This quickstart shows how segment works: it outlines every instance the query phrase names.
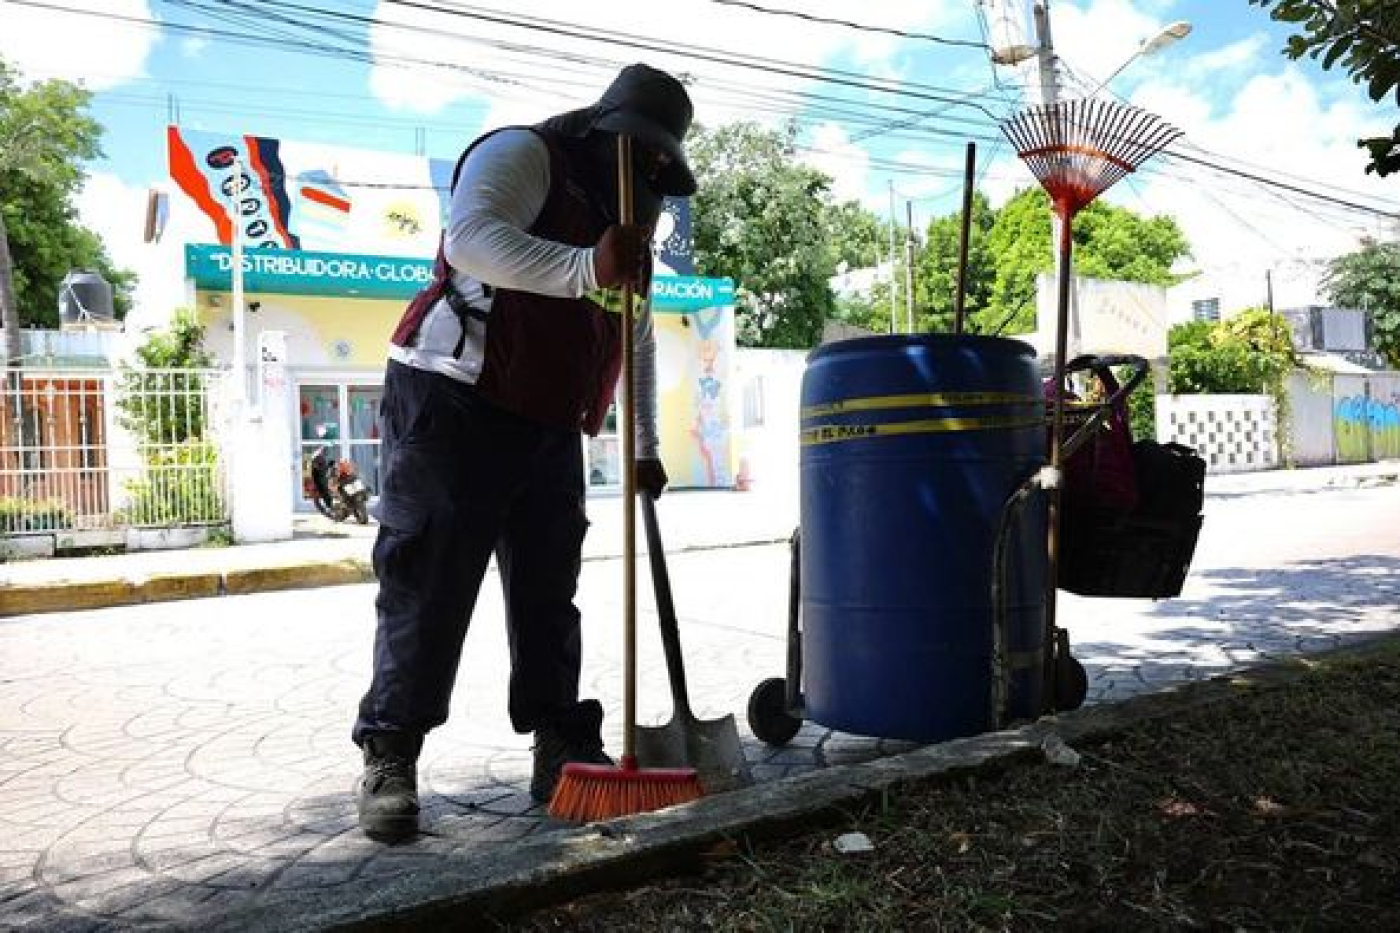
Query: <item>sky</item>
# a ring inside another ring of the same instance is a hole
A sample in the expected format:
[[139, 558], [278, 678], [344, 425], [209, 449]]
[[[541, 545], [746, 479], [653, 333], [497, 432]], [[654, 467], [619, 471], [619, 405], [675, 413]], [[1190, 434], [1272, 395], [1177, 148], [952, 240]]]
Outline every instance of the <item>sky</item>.
[[[888, 0], [857, 5], [833, 0], [615, 0], [587, 5], [559, 0], [379, 2], [375, 0], [0, 0], [0, 55], [27, 79], [67, 78], [93, 91], [91, 111], [103, 126], [103, 157], [93, 162], [78, 205], [83, 222], [102, 237], [115, 263], [139, 273], [138, 306], [167, 308], [181, 302], [178, 243], [212, 239], [212, 228], [198, 218], [175, 220], [160, 245], [141, 242], [146, 196], [152, 187], [170, 191], [164, 128], [265, 136], [313, 144], [452, 159], [484, 128], [538, 119], [594, 101], [620, 66], [641, 60], [684, 77], [700, 122], [710, 127], [737, 120], [798, 127], [798, 157], [830, 174], [834, 193], [919, 227], [960, 209], [967, 143], [974, 143], [978, 186], [996, 203], [1036, 182], [999, 129], [1004, 121], [1043, 98], [1037, 64], [995, 65], [990, 50], [1035, 44], [1029, 0]], [[1104, 196], [1140, 214], [1176, 217], [1192, 246], [1191, 265], [1262, 279], [1266, 268], [1286, 287], [1288, 268], [1355, 250], [1361, 236], [1400, 240], [1400, 180], [1366, 175], [1358, 137], [1388, 134], [1400, 115], [1394, 99], [1378, 106], [1344, 74], [1283, 56], [1288, 31], [1246, 0], [1050, 0], [1047, 5], [1059, 98], [1095, 96], [1148, 109], [1184, 132], [1176, 143]], [[1178, 20], [1190, 23], [1189, 34], [1146, 55], [1143, 42]], [[385, 158], [381, 175], [356, 182], [392, 186], [400, 159]]]

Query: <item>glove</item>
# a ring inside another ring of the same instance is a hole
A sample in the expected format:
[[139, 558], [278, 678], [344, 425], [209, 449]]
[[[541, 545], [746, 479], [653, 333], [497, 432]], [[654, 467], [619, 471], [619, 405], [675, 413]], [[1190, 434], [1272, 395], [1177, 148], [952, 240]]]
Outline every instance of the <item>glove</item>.
[[639, 287], [644, 283], [647, 264], [650, 258], [650, 230], [638, 225], [612, 225], [607, 228], [592, 250], [596, 285], [601, 288], [610, 288], [628, 284]]
[[636, 484], [638, 489], [646, 494], [654, 501], [660, 497], [668, 482], [668, 477], [664, 467], [659, 459], [639, 459], [636, 464]]

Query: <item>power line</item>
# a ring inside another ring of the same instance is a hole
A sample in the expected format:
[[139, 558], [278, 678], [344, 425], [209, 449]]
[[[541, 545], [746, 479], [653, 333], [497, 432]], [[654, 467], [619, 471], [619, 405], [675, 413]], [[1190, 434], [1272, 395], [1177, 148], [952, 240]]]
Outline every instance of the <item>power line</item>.
[[964, 47], [990, 51], [990, 47], [986, 43], [969, 40], [947, 38], [925, 33], [914, 32], [888, 27], [872, 26], [851, 21], [825, 17], [799, 11], [769, 8], [741, 0], [709, 0], [716, 4], [747, 9], [762, 14], [789, 17], [825, 25], [833, 25], [867, 33], [882, 34], [952, 46]]
[[[987, 134], [991, 127], [974, 119], [947, 116], [941, 111], [958, 107], [972, 107], [995, 124], [1000, 118], [976, 99], [992, 99], [983, 92], [952, 92], [932, 86], [871, 79], [852, 73], [700, 48], [687, 50], [696, 58], [718, 64], [836, 85], [900, 99], [933, 100], [945, 106], [934, 112], [895, 106], [888, 102], [867, 102], [854, 114], [855, 101], [846, 98], [792, 91], [760, 92], [740, 84], [730, 84], [730, 93], [738, 106], [759, 112], [781, 112], [785, 98], [796, 108], [817, 98], [821, 103], [804, 122], [821, 117], [846, 125], [865, 123], [866, 129], [855, 141], [897, 131], [919, 129], [913, 140], [967, 135], [918, 125], [937, 114], [943, 123], [960, 124]], [[481, 81], [499, 91], [503, 86], [543, 93], [539, 83], [558, 83], [557, 67], [545, 72], [532, 60], [533, 69], [516, 72], [467, 68], [460, 64], [385, 53], [376, 54], [314, 40], [252, 35], [246, 32], [147, 19], [32, 0], [2, 0], [19, 5], [83, 15], [237, 43], [285, 48], [295, 52], [367, 62], [446, 68]], [[540, 56], [592, 68], [616, 65], [604, 59], [470, 36], [295, 3], [229, 3], [252, 16], [281, 9], [301, 11], [312, 17], [428, 33], [536, 58]], [[623, 33], [582, 29], [566, 23], [534, 17], [513, 17], [460, 4], [439, 5], [403, 0], [385, 0], [391, 4], [453, 16], [467, 17], [531, 31], [665, 52], [668, 48], [659, 42]], [[1389, 219], [1400, 217], [1400, 213], [1361, 203], [1354, 198], [1330, 195], [1257, 172], [1226, 165], [1211, 158], [1191, 155], [1177, 146], [1166, 155], [1226, 175], [1286, 190], [1314, 200]], [[933, 173], [930, 169], [886, 160], [877, 164], [904, 172]], [[165, 0], [174, 6], [211, 12], [206, 5], [190, 0]], [[279, 14], [276, 18], [289, 25], [310, 29], [320, 36], [329, 30], [290, 20]], [[879, 120], [866, 114], [871, 109], [901, 117]], [[998, 135], [969, 134], [980, 141], [999, 140]], [[722, 91], [726, 82], [716, 80], [706, 84]]]

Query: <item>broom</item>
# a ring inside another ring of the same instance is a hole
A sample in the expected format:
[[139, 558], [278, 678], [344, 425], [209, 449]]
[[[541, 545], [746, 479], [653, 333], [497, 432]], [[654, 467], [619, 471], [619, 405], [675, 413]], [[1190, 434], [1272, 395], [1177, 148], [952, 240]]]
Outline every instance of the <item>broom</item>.
[[[623, 403], [621, 424], [623, 460], [624, 543], [624, 744], [620, 764], [615, 766], [570, 762], [565, 765], [548, 808], [551, 816], [569, 821], [589, 822], [651, 811], [697, 799], [704, 793], [695, 769], [643, 769], [638, 766], [636, 751], [636, 569], [635, 510], [636, 488], [634, 337], [633, 286], [624, 283], [622, 290]], [[633, 224], [631, 138], [621, 134], [617, 136], [617, 180], [620, 225]]]
[[1085, 99], [1064, 101], [1023, 111], [1002, 125], [1003, 131], [1051, 199], [1059, 227], [1058, 301], [1053, 383], [1057, 390], [1053, 396], [1049, 461], [1057, 480], [1048, 490], [1045, 636], [1043, 670], [1043, 712], [1055, 711], [1055, 659], [1062, 636], [1056, 625], [1056, 593], [1058, 581], [1060, 506], [1059, 476], [1061, 472], [1064, 435], [1064, 394], [1058, 390], [1064, 380], [1071, 274], [1073, 217], [1099, 195], [1180, 136], [1180, 131], [1144, 110], [1112, 102]]

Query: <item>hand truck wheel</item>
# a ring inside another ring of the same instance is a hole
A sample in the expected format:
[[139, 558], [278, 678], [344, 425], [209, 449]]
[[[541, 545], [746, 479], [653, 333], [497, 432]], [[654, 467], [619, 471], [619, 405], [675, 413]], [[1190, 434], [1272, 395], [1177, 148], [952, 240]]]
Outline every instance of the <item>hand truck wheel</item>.
[[785, 678], [773, 677], [760, 682], [751, 694], [747, 708], [747, 719], [750, 729], [757, 738], [769, 745], [784, 745], [796, 735], [802, 726], [802, 719], [792, 715], [787, 708], [787, 692]]

